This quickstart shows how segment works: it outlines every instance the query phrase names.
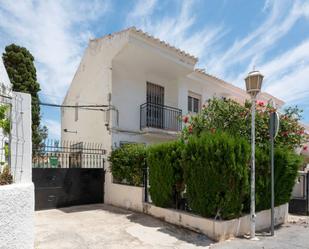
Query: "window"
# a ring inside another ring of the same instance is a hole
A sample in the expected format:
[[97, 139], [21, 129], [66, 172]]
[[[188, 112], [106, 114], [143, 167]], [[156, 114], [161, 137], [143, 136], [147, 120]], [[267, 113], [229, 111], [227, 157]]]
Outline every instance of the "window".
[[201, 105], [201, 96], [197, 94], [190, 92], [189, 91], [188, 100], [188, 112], [194, 113], [198, 113], [200, 111]]

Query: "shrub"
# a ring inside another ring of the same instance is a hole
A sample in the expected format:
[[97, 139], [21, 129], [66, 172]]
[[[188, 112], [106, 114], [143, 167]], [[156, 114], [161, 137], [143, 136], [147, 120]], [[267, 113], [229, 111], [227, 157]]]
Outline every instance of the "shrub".
[[[275, 206], [281, 205], [285, 203], [289, 202], [291, 195], [299, 169], [302, 163], [302, 158], [290, 150], [286, 148], [277, 148], [275, 151], [274, 158], [275, 166], [274, 170], [275, 186]], [[262, 149], [257, 149], [256, 152], [256, 210], [258, 211], [268, 209], [270, 208], [271, 194], [271, 183], [270, 160], [270, 155], [268, 149], [260, 150]], [[249, 212], [250, 208], [250, 196], [248, 194], [246, 204], [246, 211]]]
[[[204, 132], [214, 131], [217, 129], [230, 133], [230, 134], [243, 137], [250, 141], [251, 133], [251, 105], [248, 101], [244, 106], [230, 99], [225, 100], [214, 98], [209, 100], [207, 104], [203, 106], [200, 114], [184, 119], [186, 123], [181, 136], [185, 139], [192, 135], [198, 135]], [[277, 146], [290, 148], [292, 150], [302, 146], [305, 142], [309, 140], [309, 136], [305, 133], [305, 129], [299, 123], [302, 111], [296, 107], [289, 107], [280, 114], [280, 123], [279, 132], [275, 142]], [[275, 109], [261, 101], [257, 101], [256, 122], [256, 143], [258, 147], [266, 147], [269, 143], [269, 114]]]
[[173, 192], [181, 192], [184, 186], [183, 181], [183, 171], [181, 167], [181, 156], [183, 145], [180, 141], [175, 141], [173, 142], [165, 143], [151, 146], [149, 149], [147, 159], [147, 164], [149, 168], [149, 178], [150, 188], [149, 190], [151, 198], [154, 204], [161, 207], [170, 207], [173, 202]]
[[2, 172], [0, 174], [0, 185], [12, 184], [13, 182], [13, 178], [11, 174], [10, 169], [8, 165], [4, 165], [6, 166], [3, 166]]
[[108, 160], [111, 164], [110, 168], [115, 182], [127, 184], [137, 186], [141, 186], [143, 183], [143, 173], [146, 166], [146, 149], [144, 145], [136, 144], [126, 144], [112, 151], [110, 156]]
[[243, 203], [249, 189], [248, 175], [249, 171], [248, 165], [250, 156], [249, 144], [243, 138], [234, 137], [222, 132], [217, 132], [213, 133], [203, 133], [199, 136], [191, 136], [188, 140], [183, 152], [183, 163], [185, 175], [185, 182], [187, 186], [187, 193], [189, 205], [193, 212], [206, 217], [217, 217], [227, 219], [240, 216], [243, 209]]

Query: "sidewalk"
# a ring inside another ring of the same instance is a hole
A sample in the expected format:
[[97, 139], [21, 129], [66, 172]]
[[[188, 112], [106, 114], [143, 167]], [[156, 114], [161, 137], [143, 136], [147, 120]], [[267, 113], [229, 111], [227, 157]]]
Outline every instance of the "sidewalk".
[[298, 216], [290, 215], [288, 223], [275, 230], [275, 237], [272, 237], [267, 234], [258, 234], [259, 241], [251, 241], [244, 238], [240, 238], [211, 245], [210, 248], [213, 249], [276, 249], [309, 249], [309, 216]]

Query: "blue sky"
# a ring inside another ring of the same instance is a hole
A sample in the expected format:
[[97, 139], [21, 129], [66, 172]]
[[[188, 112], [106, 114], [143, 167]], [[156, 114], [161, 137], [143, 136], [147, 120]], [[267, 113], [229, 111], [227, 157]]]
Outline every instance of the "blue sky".
[[[90, 0], [86, 1], [76, 0], [50, 0], [38, 1], [26, 0], [20, 1], [0, 0], [0, 53], [7, 44], [14, 43], [27, 47], [35, 57], [38, 77], [42, 90], [40, 94], [41, 100], [46, 102], [61, 103], [76, 70], [89, 39], [102, 36], [106, 34], [118, 31], [133, 25], [194, 55], [199, 57], [198, 67], [206, 68], [206, 71], [240, 87], [244, 86], [243, 78], [254, 66], [265, 75], [263, 90], [283, 99], [289, 105], [297, 105], [304, 110], [304, 122], [309, 123], [309, 0], [257, 0], [253, 1], [243, 0], [166, 0]], [[59, 112], [49, 108], [42, 108], [43, 123], [49, 126], [50, 137], [58, 137], [60, 132]]]

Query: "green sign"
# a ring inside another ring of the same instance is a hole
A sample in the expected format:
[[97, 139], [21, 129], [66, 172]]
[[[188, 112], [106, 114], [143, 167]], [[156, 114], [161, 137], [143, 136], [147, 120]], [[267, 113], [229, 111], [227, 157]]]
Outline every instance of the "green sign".
[[49, 158], [50, 166], [53, 167], [58, 167], [58, 158], [56, 156], [52, 156]]

